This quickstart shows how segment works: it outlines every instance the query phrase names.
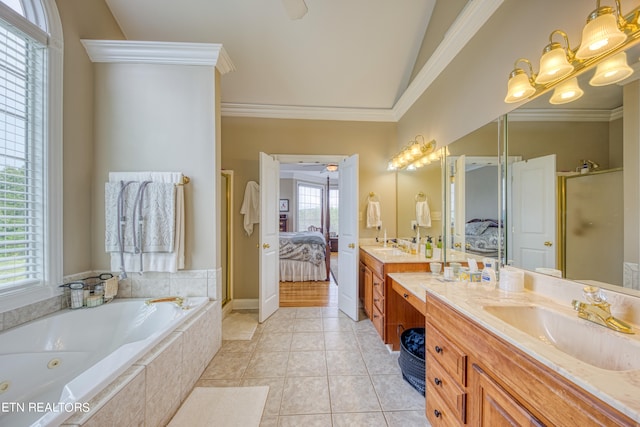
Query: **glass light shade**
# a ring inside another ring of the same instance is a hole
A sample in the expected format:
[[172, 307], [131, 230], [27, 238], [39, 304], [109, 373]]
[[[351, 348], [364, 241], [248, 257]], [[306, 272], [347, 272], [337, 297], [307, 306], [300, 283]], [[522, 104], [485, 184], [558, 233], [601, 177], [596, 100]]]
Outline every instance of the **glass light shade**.
[[512, 103], [524, 100], [535, 93], [535, 89], [530, 83], [528, 75], [522, 69], [517, 69], [513, 71], [508, 83], [508, 88], [507, 95], [505, 98], [505, 103]]
[[582, 96], [584, 92], [579, 86], [578, 83], [577, 78], [574, 77], [564, 82], [556, 87], [552, 96], [549, 101], [550, 103], [555, 105], [567, 103], [576, 100]]
[[540, 59], [540, 71], [535, 81], [539, 84], [545, 84], [561, 78], [565, 76], [574, 70], [574, 66], [568, 62], [566, 51], [557, 43], [554, 43], [545, 48], [545, 52]]
[[603, 13], [598, 16], [589, 20], [583, 29], [581, 44], [576, 54], [576, 58], [581, 59], [587, 59], [613, 49], [623, 43], [627, 39], [627, 35], [618, 28], [617, 21], [612, 9], [608, 7], [604, 7], [593, 13]]
[[421, 153], [421, 147], [419, 143], [417, 142], [416, 142], [411, 145], [411, 154], [415, 157], [419, 156]]
[[403, 151], [402, 157], [403, 155], [403, 160], [408, 163], [412, 161], [413, 159], [413, 157], [411, 151], [412, 150], [406, 149]]
[[424, 156], [420, 161], [422, 165], [427, 165], [431, 163], [431, 161], [428, 156]]
[[412, 171], [412, 170], [416, 170], [416, 167], [412, 164], [408, 166], [407, 165], [407, 170]]
[[627, 63], [626, 52], [621, 52], [598, 64], [594, 75], [589, 83], [593, 86], [602, 86], [616, 83], [623, 80], [633, 74], [633, 70]]

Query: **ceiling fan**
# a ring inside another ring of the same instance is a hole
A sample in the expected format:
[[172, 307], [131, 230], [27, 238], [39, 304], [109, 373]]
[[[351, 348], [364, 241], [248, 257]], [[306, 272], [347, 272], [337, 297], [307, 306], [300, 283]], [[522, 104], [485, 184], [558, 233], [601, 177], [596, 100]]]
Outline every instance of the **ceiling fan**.
[[308, 11], [307, 7], [304, 0], [282, 0], [282, 3], [287, 13], [291, 20], [296, 20], [300, 19], [305, 16]]

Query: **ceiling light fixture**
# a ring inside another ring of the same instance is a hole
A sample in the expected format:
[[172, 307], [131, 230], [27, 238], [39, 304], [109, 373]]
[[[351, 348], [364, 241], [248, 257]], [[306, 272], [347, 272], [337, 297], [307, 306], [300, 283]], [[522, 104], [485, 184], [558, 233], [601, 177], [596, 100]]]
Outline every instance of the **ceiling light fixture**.
[[326, 170], [329, 172], [336, 172], [338, 169], [338, 164], [332, 163], [330, 163], [326, 165]]
[[436, 144], [435, 140], [428, 141], [427, 143], [423, 135], [417, 135], [414, 139], [407, 144], [388, 161], [388, 170], [396, 170], [401, 169], [414, 170], [431, 162], [429, 157], [434, 155]]
[[[536, 74], [531, 64], [527, 59], [521, 58], [516, 61], [513, 70], [510, 74], [505, 102], [512, 103], [531, 98], [557, 87], [550, 101], [552, 103], [564, 103], [577, 99], [582, 95], [582, 91], [573, 80], [580, 74], [595, 64], [599, 64], [595, 74], [589, 83], [595, 86], [617, 83], [630, 75], [633, 71], [627, 64], [625, 55], [617, 56], [628, 47], [640, 41], [640, 26], [638, 22], [640, 7], [634, 9], [623, 18], [621, 11], [620, 0], [615, 0], [615, 7], [600, 6], [600, 0], [597, 0], [595, 10], [590, 13], [582, 33], [582, 41], [578, 49], [571, 49], [567, 34], [561, 30], [554, 30], [549, 37], [550, 42], [543, 50], [543, 54], [540, 60], [540, 72]], [[553, 40], [554, 35], [560, 35], [566, 46]], [[527, 64], [527, 70], [523, 69], [519, 64]]]

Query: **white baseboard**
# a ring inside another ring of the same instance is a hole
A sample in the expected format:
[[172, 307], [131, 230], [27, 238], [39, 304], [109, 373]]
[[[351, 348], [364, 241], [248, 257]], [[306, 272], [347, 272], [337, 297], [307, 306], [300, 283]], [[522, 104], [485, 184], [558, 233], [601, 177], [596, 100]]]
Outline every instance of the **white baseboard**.
[[245, 309], [258, 309], [259, 307], [259, 300], [257, 299], [234, 299], [229, 303], [233, 305], [232, 309], [236, 310]]

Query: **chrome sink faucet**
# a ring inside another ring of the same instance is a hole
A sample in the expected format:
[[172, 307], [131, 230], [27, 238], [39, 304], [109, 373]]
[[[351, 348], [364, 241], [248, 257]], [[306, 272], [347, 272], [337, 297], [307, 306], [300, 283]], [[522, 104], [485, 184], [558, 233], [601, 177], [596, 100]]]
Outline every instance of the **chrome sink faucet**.
[[575, 300], [572, 301], [573, 308], [577, 311], [580, 318], [585, 319], [619, 332], [630, 334], [634, 334], [632, 327], [625, 322], [612, 316], [610, 309], [610, 305], [606, 300], [606, 298], [599, 288], [591, 286], [583, 288], [584, 295], [589, 303], [586, 303]]

